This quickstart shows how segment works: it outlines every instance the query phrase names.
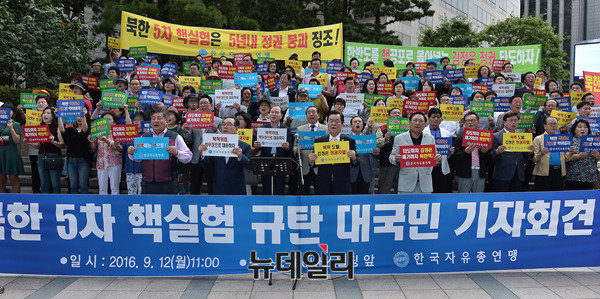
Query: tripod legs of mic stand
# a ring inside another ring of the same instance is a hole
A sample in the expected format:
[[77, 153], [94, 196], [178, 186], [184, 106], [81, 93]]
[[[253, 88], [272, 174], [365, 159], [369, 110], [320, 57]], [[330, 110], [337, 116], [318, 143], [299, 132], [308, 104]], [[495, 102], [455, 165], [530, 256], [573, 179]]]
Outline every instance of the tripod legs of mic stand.
[[292, 287], [292, 290], [295, 290], [298, 282], [298, 279], [295, 279]]
[[[295, 290], [297, 286], [298, 283], [298, 279], [294, 279], [293, 285], [292, 286], [292, 290]], [[273, 274], [271, 273], [269, 277], [269, 280], [268, 285], [271, 286], [273, 285], [273, 278], [272, 280]]]

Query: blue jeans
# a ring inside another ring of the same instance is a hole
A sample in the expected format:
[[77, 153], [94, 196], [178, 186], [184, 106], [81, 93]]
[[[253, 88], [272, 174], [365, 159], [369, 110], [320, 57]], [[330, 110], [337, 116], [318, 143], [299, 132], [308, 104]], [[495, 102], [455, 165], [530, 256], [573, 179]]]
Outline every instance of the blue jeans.
[[[68, 157], [67, 167], [71, 194], [78, 194], [78, 193], [84, 194], [88, 194], [88, 188], [90, 167], [86, 160], [83, 158]], [[79, 188], [81, 190], [79, 193]]]
[[52, 189], [52, 193], [59, 194], [61, 193], [60, 182], [60, 176], [61, 170], [44, 170], [44, 157], [59, 157], [56, 155], [46, 155], [40, 154], [38, 157], [38, 170], [40, 175], [41, 185], [41, 193], [49, 193]]

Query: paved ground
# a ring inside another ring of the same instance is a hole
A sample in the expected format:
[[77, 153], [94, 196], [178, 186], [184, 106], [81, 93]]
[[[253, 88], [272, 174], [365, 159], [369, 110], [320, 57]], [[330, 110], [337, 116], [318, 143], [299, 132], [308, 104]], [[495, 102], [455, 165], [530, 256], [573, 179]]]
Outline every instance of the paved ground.
[[6, 291], [0, 298], [111, 298], [223, 298], [227, 299], [242, 298], [306, 298], [310, 299], [343, 298], [425, 298], [429, 299], [438, 298], [553, 298], [600, 298], [600, 268], [559, 268], [545, 269], [446, 274], [420, 274], [359, 276], [354, 280], [347, 280], [344, 276], [322, 281], [309, 281], [304, 279], [300, 281], [296, 290], [291, 291], [292, 281], [283, 274], [275, 274], [274, 285], [270, 286], [266, 281], [254, 281], [250, 275], [232, 275], [212, 277], [152, 278], [103, 278], [0, 275], [0, 284], [5, 285]]

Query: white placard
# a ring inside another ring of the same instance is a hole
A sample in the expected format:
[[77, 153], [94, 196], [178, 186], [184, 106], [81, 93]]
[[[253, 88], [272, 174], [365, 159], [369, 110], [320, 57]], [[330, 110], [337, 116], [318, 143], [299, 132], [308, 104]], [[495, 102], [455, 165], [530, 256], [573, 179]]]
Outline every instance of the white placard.
[[289, 98], [286, 94], [286, 96], [280, 97], [270, 97], [271, 102], [275, 105], [280, 107], [282, 111], [286, 110], [289, 106]]
[[502, 73], [507, 79], [510, 78], [513, 80], [508, 80], [506, 81], [513, 82], [521, 82], [521, 73]]
[[238, 147], [238, 134], [218, 134], [204, 133], [202, 137], [203, 143], [201, 144], [207, 145], [207, 150], [203, 152], [203, 156], [229, 157], [238, 157], [231, 151], [236, 147]]
[[259, 141], [262, 147], [281, 147], [284, 142], [287, 142], [287, 128], [257, 128], [257, 141]]
[[346, 101], [346, 106], [344, 110], [344, 114], [354, 115], [354, 116], [358, 114], [358, 112], [364, 109], [363, 102], [364, 104], [364, 94], [362, 93], [342, 93], [338, 96]]
[[500, 97], [510, 97], [514, 95], [516, 85], [514, 84], [493, 84], [492, 86], [492, 90], [496, 92], [499, 98]]
[[215, 89], [214, 100], [214, 104], [217, 105], [218, 103], [222, 103], [222, 107], [228, 106], [231, 106], [236, 103], [240, 104], [241, 102], [241, 90], [239, 89], [217, 89], [216, 91]]

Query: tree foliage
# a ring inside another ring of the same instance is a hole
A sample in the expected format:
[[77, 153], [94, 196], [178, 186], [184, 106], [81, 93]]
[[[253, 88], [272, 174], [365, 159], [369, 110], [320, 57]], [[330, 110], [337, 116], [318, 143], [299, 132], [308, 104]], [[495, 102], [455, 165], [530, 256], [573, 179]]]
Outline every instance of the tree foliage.
[[443, 19], [439, 27], [435, 28], [427, 28], [421, 32], [419, 38], [421, 46], [430, 47], [478, 47], [480, 44], [480, 36], [477, 31], [474, 30], [471, 23], [464, 17], [456, 17], [449, 20], [447, 19]]
[[61, 4], [48, 0], [1, 0], [0, 5], [0, 49], [4, 49], [0, 53], [0, 85], [22, 85], [26, 87], [42, 86], [52, 88], [57, 88], [59, 82], [66, 80], [71, 72], [85, 72], [89, 67], [90, 58], [88, 53], [96, 47], [95, 41], [89, 35], [88, 30], [77, 17], [69, 17]]
[[489, 25], [479, 32], [474, 31], [471, 24], [465, 19], [455, 18], [445, 21], [438, 27], [434, 29], [430, 28], [422, 32], [420, 39], [420, 46], [443, 47], [473, 47], [488, 46], [497, 47], [542, 44], [541, 63], [543, 69], [550, 73], [552, 78], [561, 79], [568, 79], [568, 72], [565, 68], [568, 64], [568, 58], [560, 45], [567, 37], [562, 37], [555, 33], [550, 23], [539, 17], [511, 17], [502, 21]]

